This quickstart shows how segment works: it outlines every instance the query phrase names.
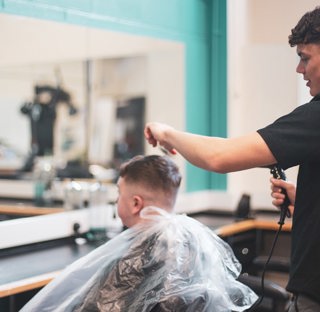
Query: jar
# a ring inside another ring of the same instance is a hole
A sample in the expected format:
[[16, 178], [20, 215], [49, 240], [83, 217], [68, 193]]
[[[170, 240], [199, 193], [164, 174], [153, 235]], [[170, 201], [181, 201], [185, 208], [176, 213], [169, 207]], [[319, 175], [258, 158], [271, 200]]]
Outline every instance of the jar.
[[80, 209], [84, 208], [84, 198], [83, 189], [80, 183], [74, 180], [72, 180], [66, 184], [64, 198], [64, 206], [66, 210], [73, 210]]
[[89, 187], [89, 200], [88, 204], [89, 212], [89, 222], [90, 232], [96, 236], [101, 237], [106, 235], [106, 229], [108, 222], [109, 215], [108, 196], [107, 187], [99, 181], [98, 182], [92, 183]]

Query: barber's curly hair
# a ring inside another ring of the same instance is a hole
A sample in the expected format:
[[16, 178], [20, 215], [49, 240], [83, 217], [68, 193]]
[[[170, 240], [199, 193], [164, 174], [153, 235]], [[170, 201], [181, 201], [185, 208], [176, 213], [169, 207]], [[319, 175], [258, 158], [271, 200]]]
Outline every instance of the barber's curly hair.
[[320, 6], [317, 6], [315, 9], [304, 14], [295, 27], [291, 30], [291, 34], [289, 36], [289, 43], [291, 47], [293, 47], [299, 44], [320, 43]]

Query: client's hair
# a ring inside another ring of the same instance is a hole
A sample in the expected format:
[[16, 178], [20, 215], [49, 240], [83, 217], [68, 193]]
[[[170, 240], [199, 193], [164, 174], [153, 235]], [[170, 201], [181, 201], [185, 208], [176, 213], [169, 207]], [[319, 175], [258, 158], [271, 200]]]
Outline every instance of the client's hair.
[[130, 160], [122, 164], [120, 168], [120, 176], [125, 179], [129, 183], [138, 183], [142, 185], [146, 188], [151, 190], [155, 192], [157, 191], [161, 191], [165, 193], [169, 196], [175, 197], [178, 191], [181, 181], [181, 175], [177, 166], [168, 156], [162, 156], [156, 155], [144, 156], [140, 155], [134, 157]]

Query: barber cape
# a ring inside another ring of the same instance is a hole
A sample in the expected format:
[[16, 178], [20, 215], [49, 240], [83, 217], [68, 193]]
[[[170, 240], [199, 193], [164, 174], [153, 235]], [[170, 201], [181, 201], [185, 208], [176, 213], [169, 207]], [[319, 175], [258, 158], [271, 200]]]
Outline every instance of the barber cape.
[[165, 312], [206, 311], [210, 312], [243, 311], [251, 306], [257, 299], [256, 294], [249, 288], [236, 280], [241, 271], [241, 265], [235, 257], [231, 247], [216, 235], [208, 228], [199, 222], [187, 216], [167, 213], [162, 209], [154, 207], [147, 207], [142, 210], [141, 216], [145, 221], [126, 230], [117, 236], [67, 267], [62, 273], [33, 297], [20, 311], [29, 312], [61, 311], [86, 312], [102, 311], [109, 312]]

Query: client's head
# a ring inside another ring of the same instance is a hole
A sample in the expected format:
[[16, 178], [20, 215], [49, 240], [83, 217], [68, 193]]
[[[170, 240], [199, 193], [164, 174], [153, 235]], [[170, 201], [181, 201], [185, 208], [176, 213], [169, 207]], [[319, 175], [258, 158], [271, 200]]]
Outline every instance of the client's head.
[[140, 212], [144, 207], [151, 206], [155, 206], [163, 209], [169, 212], [173, 210], [181, 180], [181, 176], [178, 167], [169, 157], [165, 156], [152, 155], [150, 156], [137, 156], [126, 162], [120, 168], [120, 176], [117, 183], [119, 194], [117, 203], [118, 205], [118, 213], [124, 225], [128, 227], [132, 226], [140, 221]]

